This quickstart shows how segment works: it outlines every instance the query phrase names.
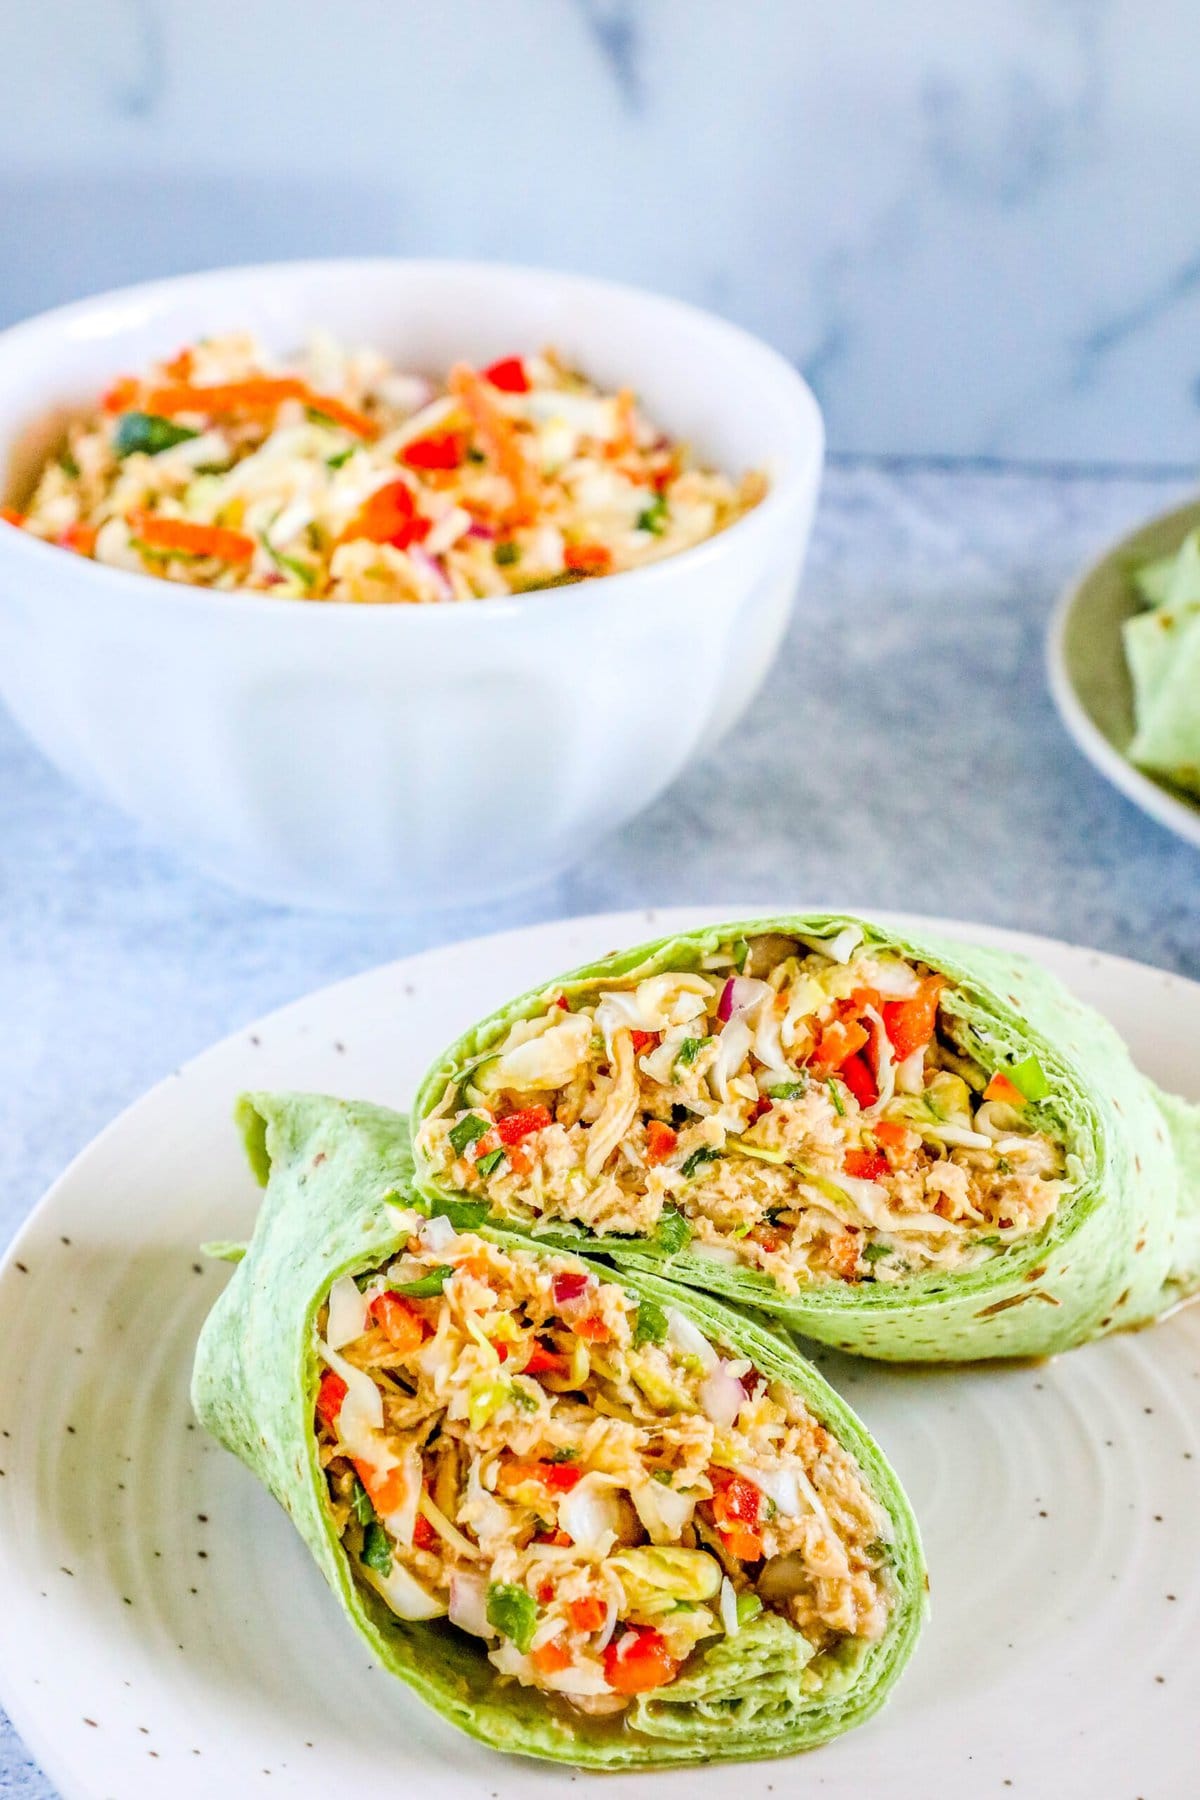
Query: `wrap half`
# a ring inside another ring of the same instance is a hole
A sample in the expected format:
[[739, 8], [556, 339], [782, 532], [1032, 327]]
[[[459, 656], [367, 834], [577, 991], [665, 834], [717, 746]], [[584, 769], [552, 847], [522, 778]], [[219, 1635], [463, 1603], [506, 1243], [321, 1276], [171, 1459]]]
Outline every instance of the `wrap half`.
[[470, 1204], [497, 1223], [744, 1302], [840, 1349], [891, 1360], [943, 1361], [1050, 1354], [1106, 1331], [1148, 1322], [1194, 1289], [1200, 1276], [1200, 1110], [1160, 1093], [1137, 1071], [1112, 1027], [1029, 960], [996, 950], [912, 939], [840, 914], [735, 922], [640, 946], [554, 980], [483, 1020], [436, 1062], [419, 1091], [414, 1112], [417, 1186], [436, 1208]]
[[649, 1275], [620, 1273], [488, 1228], [467, 1233], [412, 1206], [407, 1121], [379, 1108], [309, 1096], [258, 1096], [240, 1105], [252, 1159], [268, 1187], [251, 1244], [201, 1333], [193, 1379], [193, 1405], [203, 1425], [255, 1473], [287, 1510], [351, 1623], [377, 1660], [462, 1730], [496, 1748], [602, 1769], [777, 1755], [817, 1745], [861, 1722], [882, 1704], [915, 1646], [928, 1587], [916, 1527], [896, 1477], [858, 1419], [782, 1333]]

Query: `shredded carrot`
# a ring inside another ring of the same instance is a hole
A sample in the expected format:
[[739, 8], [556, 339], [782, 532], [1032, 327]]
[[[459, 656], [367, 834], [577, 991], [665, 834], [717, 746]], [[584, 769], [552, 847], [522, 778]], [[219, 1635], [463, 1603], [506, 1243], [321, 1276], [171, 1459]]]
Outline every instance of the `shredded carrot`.
[[306, 400], [310, 396], [307, 384], [295, 377], [253, 377], [238, 382], [204, 385], [181, 383], [152, 389], [145, 397], [145, 410], [159, 416], [190, 413], [214, 416], [273, 409], [287, 400]]
[[245, 534], [222, 527], [143, 512], [131, 514], [128, 521], [134, 535], [149, 549], [169, 554], [209, 556], [232, 563], [248, 562], [254, 555], [255, 541]]
[[504, 515], [507, 523], [529, 523], [537, 513], [537, 481], [521, 449], [513, 423], [495, 402], [487, 382], [471, 366], [460, 363], [452, 367], [448, 380], [449, 391], [461, 399], [481, 440], [485, 454], [500, 474], [508, 480], [513, 492], [513, 503]]
[[190, 382], [196, 360], [192, 348], [184, 348], [172, 359], [163, 365], [164, 371], [174, 382], [186, 383]]
[[402, 1464], [387, 1470], [380, 1470], [362, 1460], [353, 1459], [354, 1467], [376, 1510], [383, 1516], [403, 1506], [407, 1493], [407, 1477]]
[[372, 441], [380, 435], [380, 426], [365, 413], [348, 405], [335, 397], [316, 393], [309, 390], [305, 396], [307, 405], [341, 427], [366, 441]]
[[118, 378], [104, 393], [101, 400], [101, 407], [104, 412], [110, 414], [118, 414], [131, 409], [136, 405], [142, 386], [136, 378], [126, 376]]
[[1, 506], [0, 511], [0, 519], [9, 524], [18, 527], [22, 526], [25, 521], [25, 515], [15, 508], [10, 506]]
[[577, 1335], [586, 1341], [601, 1342], [609, 1340], [612, 1335], [605, 1321], [596, 1315], [589, 1315], [576, 1323], [574, 1329]]

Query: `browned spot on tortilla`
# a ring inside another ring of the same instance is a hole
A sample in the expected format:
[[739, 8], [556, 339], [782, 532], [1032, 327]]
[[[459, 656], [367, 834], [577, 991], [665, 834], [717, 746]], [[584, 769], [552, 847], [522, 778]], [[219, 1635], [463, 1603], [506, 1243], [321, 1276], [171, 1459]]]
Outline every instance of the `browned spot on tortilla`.
[[1135, 1253], [1139, 1253], [1145, 1248], [1146, 1239], [1143, 1237], [1139, 1239], [1135, 1245]]
[[1047, 1265], [1043, 1264], [1031, 1270], [1026, 1274], [1025, 1279], [1028, 1282], [1033, 1282], [1043, 1277], [1047, 1271]]
[[1054, 1306], [1058, 1306], [1062, 1303], [1055, 1297], [1040, 1289], [1034, 1289], [1026, 1293], [1011, 1296], [995, 1302], [977, 1312], [975, 1316], [981, 1318], [993, 1316], [1032, 1299], [1040, 1300]]
[[979, 1318], [990, 1317], [1023, 1303], [1032, 1296], [1028, 1293], [1010, 1296], [992, 1303], [977, 1312], [975, 1316]]

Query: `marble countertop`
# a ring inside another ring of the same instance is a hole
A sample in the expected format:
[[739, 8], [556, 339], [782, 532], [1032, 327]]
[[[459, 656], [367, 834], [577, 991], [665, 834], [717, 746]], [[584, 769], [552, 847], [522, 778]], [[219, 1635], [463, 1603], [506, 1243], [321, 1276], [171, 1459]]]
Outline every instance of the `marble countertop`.
[[[692, 770], [650, 810], [566, 877], [499, 906], [387, 920], [296, 913], [239, 898], [192, 874], [116, 816], [74, 793], [0, 716], [0, 1017], [0, 1088], [7, 1112], [0, 1140], [0, 1240], [6, 1241], [52, 1177], [113, 1115], [181, 1061], [265, 1011], [329, 981], [430, 944], [542, 919], [638, 905], [783, 897], [956, 916], [1052, 934], [1200, 976], [1200, 858], [1106, 785], [1064, 735], [1045, 688], [1042, 636], [1053, 598], [1076, 567], [1133, 523], [1178, 501], [1180, 481], [1148, 476], [842, 462], [829, 470], [808, 574], [784, 652], [751, 712], [715, 756]], [[0, 1715], [0, 1795], [47, 1800], [52, 1790]]]

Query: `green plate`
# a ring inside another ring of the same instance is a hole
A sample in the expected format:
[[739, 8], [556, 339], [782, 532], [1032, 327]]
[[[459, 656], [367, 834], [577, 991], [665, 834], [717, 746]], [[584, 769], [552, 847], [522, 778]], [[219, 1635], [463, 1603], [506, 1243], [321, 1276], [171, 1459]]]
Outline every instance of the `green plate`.
[[1175, 552], [1189, 532], [1200, 526], [1200, 499], [1154, 519], [1120, 541], [1082, 575], [1063, 596], [1052, 618], [1048, 642], [1048, 669], [1052, 695], [1069, 733], [1101, 773], [1142, 809], [1179, 836], [1200, 847], [1200, 801], [1132, 766], [1126, 755], [1134, 734], [1133, 693], [1122, 644], [1122, 624], [1141, 608], [1128, 573], [1133, 565]]

